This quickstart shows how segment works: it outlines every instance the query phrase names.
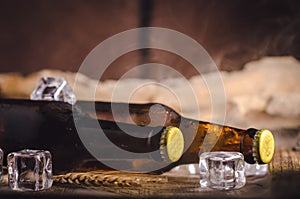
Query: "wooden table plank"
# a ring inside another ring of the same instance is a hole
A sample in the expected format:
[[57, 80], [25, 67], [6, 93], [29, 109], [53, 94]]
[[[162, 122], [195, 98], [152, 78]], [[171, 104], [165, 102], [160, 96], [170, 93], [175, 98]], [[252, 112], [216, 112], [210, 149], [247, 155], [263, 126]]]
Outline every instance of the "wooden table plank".
[[274, 157], [271, 163], [270, 164], [270, 171], [275, 174], [292, 173], [299, 173], [300, 171], [300, 160], [299, 155], [300, 157], [300, 151], [295, 151], [291, 149], [287, 148], [280, 148], [275, 151]]
[[[5, 198], [9, 197], [14, 198], [29, 198], [33, 197], [44, 198], [102, 198], [131, 197], [161, 197], [172, 198], [176, 197], [183, 198], [261, 198], [300, 198], [300, 193], [299, 189], [300, 181], [300, 151], [292, 151], [295, 136], [286, 136], [276, 135], [277, 145], [274, 157], [270, 165], [270, 171], [272, 175], [267, 175], [263, 177], [247, 177], [247, 182], [246, 186], [240, 189], [227, 191], [209, 190], [201, 188], [199, 182], [199, 176], [195, 175], [191, 176], [158, 175], [140, 174], [131, 174], [122, 172], [110, 171], [100, 172], [98, 177], [93, 176], [91, 179], [101, 179], [96, 183], [85, 184], [86, 179], [79, 176], [73, 175], [72, 179], [74, 184], [67, 180], [64, 185], [61, 181], [57, 179], [53, 187], [49, 190], [36, 193], [34, 192], [16, 192], [12, 191], [4, 184], [0, 189], [0, 198]], [[106, 175], [111, 175], [112, 179], [110, 184]], [[118, 180], [123, 183], [115, 183], [115, 180]], [[105, 179], [105, 183], [100, 182]]]

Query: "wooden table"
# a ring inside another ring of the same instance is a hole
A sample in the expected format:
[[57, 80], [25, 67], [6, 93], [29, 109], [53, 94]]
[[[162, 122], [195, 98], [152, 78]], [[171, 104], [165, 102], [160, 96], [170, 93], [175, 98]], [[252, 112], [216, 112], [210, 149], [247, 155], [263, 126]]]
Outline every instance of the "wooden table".
[[[155, 198], [159, 197], [172, 198], [176, 197], [181, 198], [300, 198], [300, 151], [291, 150], [295, 143], [296, 133], [292, 133], [288, 130], [275, 131], [276, 146], [276, 150], [274, 158], [270, 165], [270, 173], [263, 177], [248, 177], [246, 186], [240, 189], [227, 191], [207, 190], [201, 189], [199, 183], [199, 178], [197, 175], [189, 176], [178, 176], [169, 174], [159, 175], [137, 174], [126, 174], [114, 171], [106, 174], [113, 178], [118, 175], [123, 181], [119, 180], [120, 184], [107, 183], [88, 185], [84, 185], [84, 180], [80, 180], [76, 175], [71, 184], [55, 182], [53, 187], [48, 190], [40, 192], [20, 192], [12, 191], [5, 185], [1, 186], [0, 191], [0, 198], [30, 198], [34, 197], [39, 198], [109, 198], [144, 197]], [[137, 178], [141, 181], [136, 181]]]

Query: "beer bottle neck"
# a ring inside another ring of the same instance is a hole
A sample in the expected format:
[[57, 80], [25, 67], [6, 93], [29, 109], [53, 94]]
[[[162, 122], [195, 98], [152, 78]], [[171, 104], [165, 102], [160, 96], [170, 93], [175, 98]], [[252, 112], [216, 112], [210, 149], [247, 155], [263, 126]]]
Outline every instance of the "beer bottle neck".
[[[252, 128], [245, 130], [224, 126], [220, 125], [201, 122], [195, 122], [189, 122], [190, 127], [182, 130], [186, 136], [185, 131], [189, 132], [189, 134], [196, 134], [194, 139], [189, 146], [186, 146], [186, 149], [182, 157], [177, 164], [185, 164], [194, 163], [199, 161], [199, 156], [202, 152], [219, 151], [232, 151], [241, 152], [244, 156], [245, 161], [250, 164], [258, 163], [261, 164], [269, 163], [273, 157], [274, 151], [274, 140], [273, 136], [271, 132], [265, 129], [259, 130]], [[196, 130], [196, 132], [192, 132]]]
[[262, 164], [268, 163], [271, 161], [274, 154], [275, 147], [274, 138], [272, 134], [269, 130], [263, 129], [259, 130], [251, 128], [247, 130], [246, 130], [244, 134], [243, 138], [241, 142], [241, 151], [243, 154], [246, 161], [253, 164], [253, 163], [257, 163]]

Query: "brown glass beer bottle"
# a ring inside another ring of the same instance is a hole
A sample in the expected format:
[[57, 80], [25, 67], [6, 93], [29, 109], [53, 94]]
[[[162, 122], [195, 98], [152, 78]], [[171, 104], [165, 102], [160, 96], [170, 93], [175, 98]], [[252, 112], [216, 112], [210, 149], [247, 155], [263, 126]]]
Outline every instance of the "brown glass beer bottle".
[[[38, 101], [0, 99], [0, 146], [5, 154], [26, 148], [49, 150], [52, 154], [53, 158], [54, 172], [61, 173], [79, 170], [110, 169], [117, 169], [110, 165], [123, 165], [122, 169], [129, 171], [162, 173], [177, 165], [191, 163], [197, 163], [199, 159], [199, 152], [208, 151], [234, 151], [241, 152], [248, 163], [267, 163], [271, 161], [274, 151], [274, 140], [271, 132], [267, 130], [261, 130], [251, 129], [245, 130], [184, 118], [169, 108], [162, 105], [148, 104], [141, 105], [129, 104], [114, 104], [119, 106], [117, 113], [113, 113], [109, 103], [95, 103], [96, 115], [89, 110], [90, 102], [79, 102], [73, 107], [67, 103]], [[99, 124], [104, 134], [108, 139], [110, 144], [100, 142], [96, 136], [99, 132]], [[129, 156], [120, 154], [114, 151], [114, 146], [124, 151], [131, 152]], [[98, 158], [93, 155], [89, 148], [102, 153]], [[129, 106], [129, 113], [125, 118], [124, 109]], [[83, 133], [87, 140], [83, 141], [78, 131]]]

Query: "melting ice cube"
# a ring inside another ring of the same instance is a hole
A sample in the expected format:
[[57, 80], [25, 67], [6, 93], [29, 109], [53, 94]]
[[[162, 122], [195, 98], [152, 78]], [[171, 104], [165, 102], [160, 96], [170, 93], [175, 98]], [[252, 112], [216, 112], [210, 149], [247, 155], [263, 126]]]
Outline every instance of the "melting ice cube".
[[243, 154], [236, 152], [207, 152], [201, 154], [199, 163], [200, 175], [200, 183], [201, 187], [212, 188], [222, 190], [235, 189], [240, 188], [244, 186], [246, 182], [244, 160]]
[[13, 152], [9, 154], [7, 158], [8, 166], [8, 178], [9, 186], [14, 190], [19, 190], [24, 191], [28, 190], [33, 191], [38, 191], [50, 188], [52, 185], [53, 180], [52, 179], [52, 164], [51, 155], [49, 151], [37, 150], [32, 150], [27, 149], [16, 152]]
[[70, 87], [65, 79], [56, 77], [43, 77], [38, 83], [38, 84], [34, 90], [31, 94], [30, 99], [33, 100], [39, 100], [58, 101], [63, 101], [73, 105], [76, 103], [76, 97], [71, 87]]

